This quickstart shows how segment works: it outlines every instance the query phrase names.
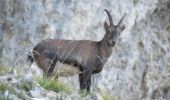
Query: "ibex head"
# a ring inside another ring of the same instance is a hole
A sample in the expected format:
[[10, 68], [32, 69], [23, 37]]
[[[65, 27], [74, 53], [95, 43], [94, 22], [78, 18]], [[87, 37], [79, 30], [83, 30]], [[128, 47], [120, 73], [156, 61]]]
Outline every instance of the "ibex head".
[[108, 10], [104, 9], [105, 10], [107, 14], [109, 19], [110, 24], [109, 26], [107, 22], [104, 22], [104, 26], [106, 33], [107, 42], [110, 46], [114, 46], [115, 45], [117, 40], [118, 40], [118, 37], [123, 30], [125, 29], [125, 25], [121, 25], [124, 18], [126, 14], [127, 13], [125, 13], [116, 26], [115, 24], [114, 26], [113, 22], [112, 17]]

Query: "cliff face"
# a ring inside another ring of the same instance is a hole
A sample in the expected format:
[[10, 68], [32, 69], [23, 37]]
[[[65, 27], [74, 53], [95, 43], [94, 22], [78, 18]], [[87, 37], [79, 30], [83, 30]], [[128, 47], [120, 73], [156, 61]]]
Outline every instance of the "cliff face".
[[[106, 64], [103, 71], [99, 74], [93, 76], [93, 88], [106, 92], [120, 100], [135, 100], [143, 98], [166, 98], [170, 97], [170, 44], [170, 0], [97, 0], [83, 0], [79, 1], [75, 0], [8, 0], [0, 0], [0, 57], [1, 55], [0, 63], [4, 66], [21, 66], [26, 64], [26, 56], [30, 48], [31, 48], [38, 42], [46, 38], [74, 39], [77, 40], [82, 39], [95, 40], [99, 40], [104, 36], [103, 22], [108, 20], [107, 16], [103, 9], [107, 8], [110, 10], [113, 17], [113, 21], [115, 25], [126, 11], [127, 15], [124, 21], [126, 28], [122, 34], [117, 44], [113, 49], [113, 53], [109, 60]], [[73, 82], [76, 87], [77, 82]]]

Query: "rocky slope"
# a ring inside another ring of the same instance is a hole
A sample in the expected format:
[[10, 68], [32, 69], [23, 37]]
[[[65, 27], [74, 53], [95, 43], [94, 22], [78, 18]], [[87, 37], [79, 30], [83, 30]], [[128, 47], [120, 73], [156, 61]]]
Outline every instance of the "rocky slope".
[[[69, 86], [65, 86], [61, 83], [52, 78], [48, 79], [44, 77], [40, 77], [40, 76], [35, 78], [28, 70], [26, 71], [21, 70], [23, 71], [15, 70], [11, 70], [11, 72], [7, 71], [5, 72], [1, 70], [0, 83], [0, 100], [104, 100], [102, 96], [98, 93], [82, 94], [84, 93], [80, 94], [77, 90], [67, 87]], [[107, 97], [106, 98], [107, 100]]]
[[[107, 18], [106, 13], [102, 10], [105, 8], [109, 9], [112, 14], [115, 25], [121, 17], [126, 11], [127, 15], [124, 21], [126, 28], [113, 50], [113, 54], [105, 66], [104, 70], [99, 74], [93, 76], [93, 91], [100, 91], [113, 96], [118, 100], [131, 100], [165, 98], [170, 99], [170, 52], [170, 4], [170, 0], [98, 0], [82, 0], [80, 1], [74, 0], [13, 0], [0, 0], [0, 54], [1, 58], [0, 60], [1, 66], [9, 67], [10, 66], [14, 68], [24, 66], [22, 65], [27, 65], [26, 60], [26, 56], [30, 48], [31, 48], [39, 41], [46, 38], [79, 39], [100, 40], [104, 34], [103, 23]], [[69, 78], [69, 81], [75, 80], [71, 82], [73, 87], [78, 88], [76, 76]], [[63, 78], [63, 80], [66, 84], [68, 79]]]

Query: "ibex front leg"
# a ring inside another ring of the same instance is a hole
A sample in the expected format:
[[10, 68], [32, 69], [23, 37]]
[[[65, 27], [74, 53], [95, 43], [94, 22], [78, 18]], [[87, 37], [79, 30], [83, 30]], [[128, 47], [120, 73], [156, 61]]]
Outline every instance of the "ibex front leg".
[[90, 92], [91, 82], [91, 74], [90, 76], [87, 80], [87, 92]]
[[89, 66], [89, 69], [87, 66], [84, 70], [83, 68], [83, 73], [81, 74], [79, 74], [79, 78], [80, 88], [80, 93], [84, 92], [85, 88], [87, 91], [88, 92], [90, 92], [91, 80], [92, 70]]

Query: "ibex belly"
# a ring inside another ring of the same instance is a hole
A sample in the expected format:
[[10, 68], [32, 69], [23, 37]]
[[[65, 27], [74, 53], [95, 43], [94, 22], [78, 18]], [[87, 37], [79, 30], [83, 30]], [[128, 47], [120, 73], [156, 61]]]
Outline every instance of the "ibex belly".
[[55, 67], [53, 71], [53, 74], [59, 76], [74, 76], [72, 75], [83, 73], [79, 70], [78, 66], [68, 65], [70, 64], [64, 64], [60, 62], [57, 62]]

